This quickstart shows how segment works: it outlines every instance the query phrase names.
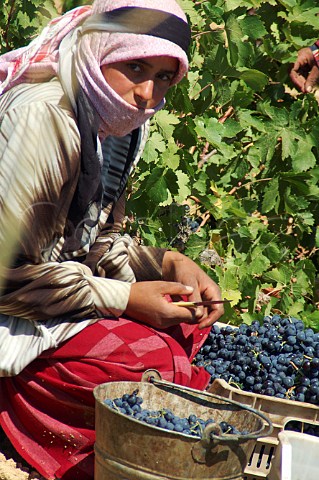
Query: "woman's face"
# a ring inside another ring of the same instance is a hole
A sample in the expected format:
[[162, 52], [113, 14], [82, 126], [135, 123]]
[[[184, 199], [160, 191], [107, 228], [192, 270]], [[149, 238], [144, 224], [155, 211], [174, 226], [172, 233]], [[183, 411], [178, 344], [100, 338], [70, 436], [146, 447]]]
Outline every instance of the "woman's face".
[[106, 81], [113, 90], [125, 101], [131, 105], [140, 109], [154, 108], [161, 102], [170, 86], [173, 79], [178, 69], [178, 60], [168, 56], [159, 56], [157, 57], [151, 57], [118, 62], [107, 65], [103, 65], [101, 68], [102, 73]]

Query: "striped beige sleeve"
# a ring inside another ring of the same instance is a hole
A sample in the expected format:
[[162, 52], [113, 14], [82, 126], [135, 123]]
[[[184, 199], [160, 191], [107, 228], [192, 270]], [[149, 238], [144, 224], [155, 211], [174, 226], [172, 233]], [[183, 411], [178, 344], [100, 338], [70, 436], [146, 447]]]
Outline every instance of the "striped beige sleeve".
[[94, 254], [85, 263], [100, 277], [116, 279], [131, 283], [137, 281], [162, 280], [162, 265], [163, 259], [166, 249], [137, 245], [135, 241], [127, 234], [123, 235], [116, 233], [109, 233], [108, 235], [102, 236], [97, 239], [94, 246]]
[[94, 277], [90, 269], [84, 265], [77, 262], [68, 261], [61, 263], [49, 262], [38, 265], [27, 265], [8, 272], [6, 277], [10, 285], [20, 285], [20, 287], [11, 292], [7, 290], [0, 298], [0, 313], [26, 318], [32, 320], [45, 320], [57, 317], [80, 319], [85, 318], [97, 318], [103, 316], [116, 317], [123, 313], [127, 305], [130, 292], [130, 284], [122, 281]]
[[96, 256], [96, 262], [94, 266], [91, 263], [91, 268], [93, 269], [97, 276], [132, 283], [136, 281], [135, 276], [129, 261], [128, 251], [129, 245], [131, 245], [133, 241], [129, 235], [121, 235], [118, 233], [112, 233], [98, 238], [95, 243], [95, 250], [100, 254], [99, 258]]
[[[33, 320], [45, 320], [56, 317], [79, 319], [86, 318], [97, 318], [101, 316], [118, 316], [126, 309], [130, 291], [130, 284], [120, 278], [114, 280], [95, 278], [90, 269], [76, 262], [59, 262], [46, 261], [46, 249], [57, 238], [61, 238], [64, 230], [65, 219], [76, 183], [79, 148], [79, 140], [74, 120], [61, 109], [51, 105], [45, 105], [38, 103], [11, 109], [3, 116], [0, 135], [0, 246], [4, 248], [10, 247], [4, 236], [8, 222], [20, 226], [17, 248], [21, 262], [16, 268], [1, 269], [5, 287], [0, 298], [0, 312], [7, 315], [13, 315]], [[28, 142], [23, 141], [28, 131]]]
[[128, 250], [129, 256], [129, 262], [132, 269], [135, 275], [136, 281], [162, 280], [162, 264], [164, 255], [167, 250], [165, 249], [155, 247], [147, 246], [136, 245], [135, 243], [131, 243]]

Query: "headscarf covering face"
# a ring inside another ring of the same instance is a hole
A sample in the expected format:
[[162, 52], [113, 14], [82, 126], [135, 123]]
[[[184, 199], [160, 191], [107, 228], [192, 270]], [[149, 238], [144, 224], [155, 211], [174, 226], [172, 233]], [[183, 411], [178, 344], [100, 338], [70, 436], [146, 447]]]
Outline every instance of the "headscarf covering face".
[[159, 56], [168, 56], [178, 59], [179, 67], [171, 84], [179, 82], [187, 72], [188, 62], [186, 53], [178, 44], [173, 41], [151, 35], [131, 33], [122, 33], [104, 31], [103, 19], [97, 19], [98, 29], [85, 32], [86, 21], [91, 20], [93, 15], [109, 12], [124, 7], [136, 7], [164, 11], [177, 17], [187, 24], [185, 14], [174, 0], [165, 0], [163, 8], [159, 8], [157, 0], [115, 0], [96, 0], [92, 6], [79, 7], [52, 21], [39, 37], [27, 47], [6, 54], [1, 57], [0, 74], [0, 93], [11, 88], [16, 84], [25, 81], [45, 81], [57, 75], [76, 110], [76, 83], [80, 86], [90, 100], [100, 119], [100, 133], [102, 138], [108, 135], [123, 136], [142, 124], [164, 105], [164, 100], [153, 109], [138, 109], [125, 102], [107, 83], [101, 71], [101, 65], [140, 58]]

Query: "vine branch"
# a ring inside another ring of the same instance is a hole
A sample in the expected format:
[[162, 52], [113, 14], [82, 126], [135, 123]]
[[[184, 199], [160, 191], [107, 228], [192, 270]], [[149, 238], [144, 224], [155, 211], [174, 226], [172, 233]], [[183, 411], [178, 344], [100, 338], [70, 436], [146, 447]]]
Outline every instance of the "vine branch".
[[8, 41], [9, 34], [9, 30], [11, 21], [14, 13], [16, 0], [11, 0], [11, 4], [10, 9], [8, 15], [8, 19], [5, 30], [4, 31], [4, 39], [6, 46], [7, 50], [11, 49], [10, 48], [9, 39]]

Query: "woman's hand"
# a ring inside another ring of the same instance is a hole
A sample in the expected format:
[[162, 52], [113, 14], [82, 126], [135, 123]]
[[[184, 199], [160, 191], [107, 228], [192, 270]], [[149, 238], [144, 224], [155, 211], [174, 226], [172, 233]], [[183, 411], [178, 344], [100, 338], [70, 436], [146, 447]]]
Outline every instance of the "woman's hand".
[[[187, 257], [177, 252], [167, 251], [164, 256], [163, 263], [163, 279], [172, 282], [180, 282], [181, 284], [193, 287], [193, 292], [189, 294], [188, 301], [216, 300], [221, 300], [221, 293], [218, 286], [197, 264]], [[198, 307], [197, 308], [179, 307], [181, 311], [192, 310], [200, 329], [210, 326], [220, 318], [224, 312], [223, 304], [214, 304], [208, 308]]]
[[125, 314], [137, 320], [157, 328], [162, 329], [182, 323], [197, 323], [197, 319], [195, 309], [188, 309], [177, 306], [170, 302], [167, 297], [175, 297], [188, 296], [193, 293], [193, 288], [182, 284], [178, 282], [154, 281], [132, 283], [128, 304], [125, 313]]
[[319, 84], [319, 70], [314, 58], [312, 51], [308, 46], [299, 50], [296, 62], [295, 62], [291, 71], [290, 72], [290, 78], [295, 85], [300, 90], [304, 93], [308, 93], [313, 91], [314, 87]]

